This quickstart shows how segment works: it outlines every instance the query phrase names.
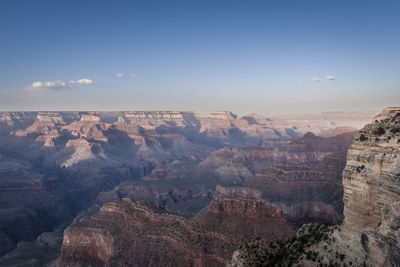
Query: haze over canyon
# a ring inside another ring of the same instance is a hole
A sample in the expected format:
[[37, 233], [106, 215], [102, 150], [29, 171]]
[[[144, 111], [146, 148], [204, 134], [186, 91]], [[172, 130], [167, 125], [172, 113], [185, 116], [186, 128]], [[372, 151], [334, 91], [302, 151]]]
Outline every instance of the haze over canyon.
[[0, 265], [39, 266], [47, 265], [70, 266], [158, 266], [163, 265], [196, 266], [223, 266], [229, 263], [235, 250], [245, 243], [260, 238], [269, 242], [290, 239], [303, 224], [314, 222], [336, 224], [344, 220], [342, 172], [345, 167], [347, 151], [359, 129], [373, 118], [378, 112], [329, 112], [312, 115], [284, 115], [267, 117], [251, 114], [240, 117], [230, 112], [217, 112], [207, 115], [188, 112], [6, 112], [0, 113], [1, 203]]

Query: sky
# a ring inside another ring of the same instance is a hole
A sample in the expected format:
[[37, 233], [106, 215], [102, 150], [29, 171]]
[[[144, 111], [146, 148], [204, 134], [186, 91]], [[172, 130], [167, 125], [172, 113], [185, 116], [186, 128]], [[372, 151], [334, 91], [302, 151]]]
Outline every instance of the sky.
[[71, 110], [161, 110], [194, 111], [202, 113], [225, 110], [239, 114], [254, 113], [264, 114], [315, 113], [326, 111], [345, 111], [380, 110], [388, 106], [400, 106], [400, 1], [337, 0], [333, 1], [284, 0], [244, 1], [228, 0], [143, 1], [59, 0], [43, 1], [0, 0], [0, 111]]

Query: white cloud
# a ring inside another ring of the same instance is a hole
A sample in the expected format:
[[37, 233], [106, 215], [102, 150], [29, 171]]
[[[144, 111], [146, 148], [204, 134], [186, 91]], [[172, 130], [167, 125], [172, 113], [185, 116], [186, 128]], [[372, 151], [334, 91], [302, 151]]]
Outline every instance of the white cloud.
[[94, 82], [93, 80], [84, 78], [82, 79], [80, 79], [76, 81], [70, 81], [71, 84], [79, 84], [84, 85], [93, 84]]
[[124, 74], [122, 73], [118, 73], [116, 74], [117, 78], [120, 78], [124, 76]]
[[328, 80], [335, 80], [335, 77], [331, 75], [327, 75], [325, 78]]
[[133, 78], [137, 78], [138, 75], [135, 73], [133, 73], [132, 76]]
[[55, 90], [65, 88], [67, 87], [67, 83], [66, 83], [62, 81], [50, 81], [46, 82], [36, 81], [38, 82], [33, 82], [30, 88], [30, 89], [37, 90]]
[[320, 82], [320, 78], [316, 77], [313, 77], [310, 79], [311, 81]]

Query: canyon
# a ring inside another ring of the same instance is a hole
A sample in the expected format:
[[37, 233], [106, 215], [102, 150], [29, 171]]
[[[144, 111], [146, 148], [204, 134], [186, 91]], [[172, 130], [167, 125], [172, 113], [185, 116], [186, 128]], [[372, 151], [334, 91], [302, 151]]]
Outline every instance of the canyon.
[[[108, 212], [106, 207], [123, 210], [125, 221], [118, 226], [119, 231], [132, 231], [131, 222], [144, 219], [131, 214], [142, 211], [166, 237], [171, 230], [159, 221], [177, 222], [187, 225], [187, 232], [203, 240], [207, 231], [215, 232], [214, 239], [195, 246], [187, 239], [182, 239], [190, 248], [186, 253], [191, 253], [199, 266], [207, 265], [208, 259], [219, 267], [229, 260], [232, 252], [242, 243], [264, 235], [271, 240], [290, 238], [304, 222], [321, 221], [335, 223], [343, 219], [341, 172], [345, 166], [347, 149], [357, 129], [372, 119], [376, 112], [360, 112], [326, 113], [315, 115], [271, 116], [267, 117], [251, 114], [240, 117], [230, 112], [217, 112], [207, 115], [190, 112], [0, 112], [0, 189], [1, 216], [0, 227], [0, 254], [8, 254], [0, 259], [0, 264], [15, 262], [22, 254], [31, 256], [31, 262], [42, 263], [47, 260], [54, 263], [60, 251], [60, 242], [43, 240], [42, 235], [59, 240], [60, 233], [71, 234], [69, 241], [82, 235], [80, 226], [93, 230], [91, 235], [99, 237], [110, 258], [92, 258], [97, 263], [118, 262], [115, 252], [128, 243], [118, 244], [99, 232], [110, 231], [106, 222], [119, 212]], [[86, 260], [79, 257], [75, 259], [69, 251], [72, 247], [65, 244], [62, 250], [62, 263]], [[206, 242], [221, 244], [225, 249], [213, 248], [214, 252], [205, 252], [204, 247], [213, 246]], [[146, 260], [127, 251], [124, 257], [140, 262]], [[251, 224], [250, 228], [235, 236], [234, 230], [245, 224]], [[98, 233], [92, 223], [104, 226]], [[262, 223], [270, 226], [271, 230], [261, 228]], [[171, 254], [162, 260], [173, 260]], [[141, 228], [141, 236], [149, 229]], [[185, 263], [190, 259], [178, 258]], [[218, 228], [222, 223], [226, 228]], [[156, 248], [153, 253], [160, 253]]]
[[399, 229], [400, 225], [399, 209], [400, 205], [400, 182], [399, 178], [400, 162], [400, 108], [388, 108], [384, 110], [362, 129], [357, 134], [348, 150], [345, 168], [343, 172], [343, 181], [344, 223], [333, 226], [329, 226], [321, 224], [306, 224], [297, 232], [296, 236], [281, 243], [271, 242], [267, 240], [259, 240], [245, 243], [241, 248], [233, 253], [232, 259], [228, 265], [233, 267], [246, 266], [290, 266], [294, 264], [301, 266], [388, 266], [392, 267], [400, 265]]
[[234, 196], [252, 195], [275, 206], [276, 208], [284, 211], [285, 216], [301, 224], [307, 221], [324, 221], [335, 223], [342, 219], [343, 208], [342, 197], [341, 173], [345, 165], [346, 152], [355, 134], [351, 132], [333, 137], [325, 138], [309, 133], [300, 138], [275, 148], [248, 147], [242, 148], [225, 148], [212, 152], [202, 162], [189, 164], [176, 162], [154, 169], [151, 174], [143, 177], [136, 181], [125, 181], [110, 191], [101, 192], [97, 198], [96, 203], [100, 205], [110, 201], [117, 201], [123, 198], [146, 200], [171, 212], [186, 215], [194, 215], [207, 208], [208, 204], [216, 193], [224, 192], [227, 196], [232, 197], [231, 192], [235, 191]]
[[222, 266], [230, 257], [233, 250], [245, 240], [253, 239], [259, 236], [265, 236], [272, 240], [286, 238], [292, 235], [295, 231], [293, 227], [282, 215], [279, 211], [258, 201], [251, 202], [235, 199], [217, 199], [213, 201], [208, 211], [200, 215], [188, 218], [167, 213], [166, 212], [144, 202], [123, 199], [117, 203], [107, 203], [103, 205], [99, 212], [94, 215], [80, 219], [65, 230], [62, 248], [60, 266], [83, 266], [89, 264], [93, 264], [101, 266], [105, 264], [120, 266], [158, 266], [162, 265], [189, 266]]

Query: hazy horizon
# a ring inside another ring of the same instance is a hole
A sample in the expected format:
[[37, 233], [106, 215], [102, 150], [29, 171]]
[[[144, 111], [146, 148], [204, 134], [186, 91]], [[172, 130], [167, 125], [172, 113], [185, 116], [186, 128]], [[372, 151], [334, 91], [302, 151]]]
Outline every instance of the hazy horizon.
[[213, 113], [222, 112], [230, 112], [240, 117], [241, 116], [252, 115], [252, 114], [264, 116], [268, 117], [268, 116], [303, 115], [317, 115], [327, 113], [371, 113], [375, 112], [377, 114], [383, 110], [383, 109], [379, 110], [363, 110], [345, 111], [341, 110], [335, 111], [329, 110], [318, 112], [310, 113], [312, 112], [306, 113], [298, 113], [300, 112], [292, 113], [259, 113], [253, 112], [243, 113], [239, 113], [228, 110], [216, 110], [208, 112], [201, 112], [190, 110], [0, 110], [0, 113], [25, 112], [34, 112], [32, 113], [39, 112], [61, 112], [66, 113], [71, 112], [89, 112], [87, 113], [94, 112], [103, 113], [134, 112], [155, 112], [153, 113], [160, 112], [182, 112], [193, 113], [203, 115], [208, 115]]

